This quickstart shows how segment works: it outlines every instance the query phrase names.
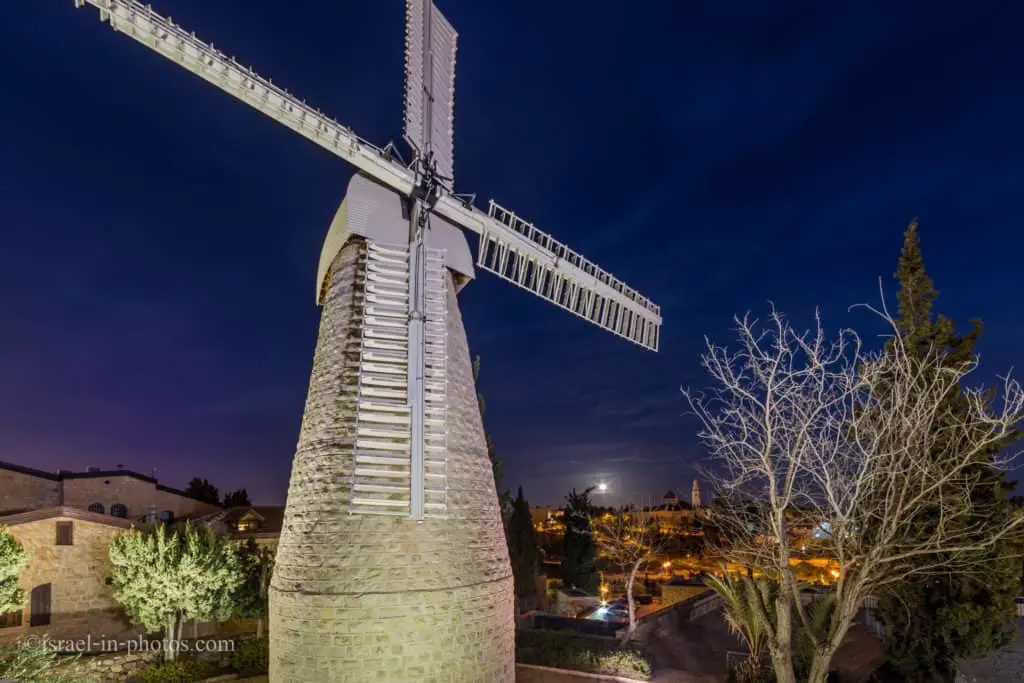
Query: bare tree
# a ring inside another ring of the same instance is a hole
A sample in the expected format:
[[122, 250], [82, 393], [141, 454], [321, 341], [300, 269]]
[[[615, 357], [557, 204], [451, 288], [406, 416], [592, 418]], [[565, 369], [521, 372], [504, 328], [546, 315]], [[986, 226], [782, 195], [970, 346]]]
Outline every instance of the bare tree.
[[[1000, 395], [964, 386], [978, 361], [950, 368], [938, 357], [922, 360], [908, 355], [889, 312], [866, 307], [881, 318], [890, 329], [884, 351], [867, 352], [855, 331], [842, 330], [830, 341], [817, 318], [815, 329], [800, 334], [774, 309], [765, 328], [749, 316], [737, 318], [739, 346], [733, 351], [709, 342], [702, 361], [717, 386], [707, 395], [683, 391], [703, 427], [699, 433], [713, 460], [708, 472], [719, 497], [714, 517], [725, 538], [725, 558], [780, 583], [773, 614], [762, 612], [772, 664], [779, 683], [794, 683], [794, 633], [805, 632], [813, 639], [807, 681], [821, 683], [861, 604], [873, 591], [917, 573], [972, 570], [981, 560], [984, 550], [1023, 528], [1020, 514], [1000, 526], [986, 524], [969, 492], [979, 464], [1007, 468], [1013, 456], [990, 457], [991, 451], [1024, 415], [1024, 395], [1018, 382], [1003, 378]], [[832, 613], [815, 631], [790, 564], [797, 529], [814, 529], [840, 570], [831, 595]], [[967, 418], [950, 419], [948, 398], [956, 392], [969, 407]]]
[[626, 594], [628, 606], [629, 622], [623, 641], [629, 641], [635, 633], [637, 626], [636, 607], [634, 595], [634, 584], [641, 568], [664, 550], [664, 536], [660, 534], [656, 521], [648, 510], [623, 510], [616, 513], [607, 513], [594, 519], [594, 536], [601, 556], [627, 573]]

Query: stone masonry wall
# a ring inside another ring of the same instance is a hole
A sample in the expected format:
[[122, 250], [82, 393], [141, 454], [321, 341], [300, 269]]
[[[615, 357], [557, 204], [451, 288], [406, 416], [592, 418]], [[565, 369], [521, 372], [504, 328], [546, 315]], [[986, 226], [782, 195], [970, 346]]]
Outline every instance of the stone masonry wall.
[[[9, 531], [23, 546], [29, 558], [20, 575], [20, 584], [26, 593], [26, 604], [23, 611], [22, 626], [0, 629], [0, 639], [9, 640], [28, 634], [48, 634], [54, 637], [80, 638], [90, 635], [94, 638], [131, 633], [128, 623], [112, 597], [111, 590], [105, 583], [111, 567], [108, 554], [109, 545], [114, 536], [124, 530], [118, 527], [76, 519], [58, 517], [10, 526]], [[47, 583], [51, 585], [51, 623], [46, 626], [30, 627], [30, 602], [28, 598], [33, 588]], [[56, 524], [59, 520], [73, 523], [73, 546], [56, 546]]]
[[449, 278], [448, 453], [449, 519], [417, 522], [404, 518], [348, 514], [349, 480], [353, 466], [354, 393], [351, 387], [359, 366], [359, 341], [353, 320], [361, 240], [355, 239], [342, 249], [332, 266], [299, 441], [293, 463], [287, 506], [270, 596], [270, 681], [274, 683], [346, 681], [403, 681], [459, 683], [511, 683], [514, 679], [514, 603], [511, 571], [476, 396], [466, 338], [453, 285]]
[[[145, 638], [145, 643], [133, 642], [134, 649], [128, 648], [128, 643], [121, 643], [122, 649], [116, 651], [87, 654], [77, 658], [71, 657], [62, 664], [62, 672], [76, 676], [75, 680], [88, 680], [95, 683], [122, 683], [129, 681], [146, 669], [164, 659], [160, 637]], [[230, 666], [233, 653], [238, 649], [241, 640], [233, 638], [203, 638], [203, 650], [197, 650], [197, 641], [186, 637], [184, 646], [192, 652], [183, 656], [216, 661], [220, 667]], [[226, 680], [220, 676], [215, 679]]]
[[60, 482], [58, 481], [0, 468], [0, 513], [20, 511], [53, 507], [60, 505]]
[[61, 672], [79, 677], [83, 680], [97, 681], [99, 683], [121, 683], [140, 673], [150, 666], [163, 660], [164, 656], [158, 649], [149, 651], [120, 652], [91, 655], [84, 655], [63, 665]]
[[534, 665], [516, 664], [516, 683], [643, 683], [637, 680], [614, 676], [581, 672]]
[[108, 515], [112, 505], [119, 503], [127, 507], [128, 518], [137, 518], [149, 512], [152, 505], [158, 513], [168, 509], [177, 518], [188, 516], [209, 514], [215, 512], [221, 508], [188, 497], [159, 489], [156, 484], [125, 475], [114, 475], [102, 477], [70, 478], [64, 480], [64, 505], [86, 509], [93, 503], [101, 503]]

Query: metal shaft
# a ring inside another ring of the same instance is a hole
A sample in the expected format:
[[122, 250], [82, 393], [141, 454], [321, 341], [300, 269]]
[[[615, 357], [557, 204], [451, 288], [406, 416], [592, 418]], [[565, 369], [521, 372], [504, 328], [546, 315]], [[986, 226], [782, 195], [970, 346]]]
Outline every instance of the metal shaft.
[[424, 519], [424, 456], [425, 436], [424, 432], [425, 396], [424, 378], [425, 362], [424, 331], [425, 299], [425, 226], [429, 209], [419, 199], [413, 201], [410, 213], [408, 366], [408, 399], [411, 410], [410, 461], [410, 517], [418, 521]]

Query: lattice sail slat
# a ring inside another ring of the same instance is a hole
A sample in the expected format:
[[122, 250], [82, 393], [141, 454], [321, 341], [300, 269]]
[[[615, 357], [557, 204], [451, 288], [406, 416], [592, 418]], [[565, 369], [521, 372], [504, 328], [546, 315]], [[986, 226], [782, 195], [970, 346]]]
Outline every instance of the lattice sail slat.
[[433, 153], [439, 175], [453, 181], [454, 172], [453, 131], [455, 66], [457, 45], [457, 32], [431, 0], [406, 0], [405, 79], [405, 137], [417, 151], [424, 154]]
[[[411, 432], [412, 409], [408, 393], [409, 246], [391, 246], [368, 241], [361, 259], [357, 312], [360, 335], [354, 459], [349, 513], [356, 514], [410, 516], [412, 487]], [[447, 294], [443, 252], [428, 249], [426, 254], [425, 397], [424, 517], [443, 518], [447, 515], [446, 414], [447, 380]]]
[[[480, 236], [477, 261], [479, 267], [523, 288], [600, 327], [650, 350], [657, 351], [662, 321], [659, 308], [612, 276], [590, 263], [513, 213], [491, 201], [489, 217], [501, 223], [501, 229], [484, 231]], [[560, 267], [562, 261], [569, 262], [570, 268]]]

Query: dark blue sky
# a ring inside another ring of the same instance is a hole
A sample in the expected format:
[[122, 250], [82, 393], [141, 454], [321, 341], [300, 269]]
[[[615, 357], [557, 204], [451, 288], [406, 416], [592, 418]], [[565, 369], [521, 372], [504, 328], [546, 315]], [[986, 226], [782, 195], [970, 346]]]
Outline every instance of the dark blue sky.
[[[498, 199], [663, 305], [662, 353], [648, 353], [484, 273], [462, 293], [461, 302], [472, 350], [480, 355], [489, 429], [506, 464], [505, 485], [523, 484], [532, 503], [558, 503], [566, 490], [606, 478], [621, 497], [661, 495], [667, 487], [687, 491], [701, 454], [678, 387], [705, 383], [698, 364], [704, 334], [726, 341], [734, 312], [765, 309], [767, 300], [802, 320], [820, 304], [829, 328], [869, 322], [847, 306], [876, 299], [879, 276], [890, 288], [905, 224], [919, 215], [926, 263], [941, 293], [939, 309], [957, 319], [984, 318], [983, 364], [989, 375], [1018, 359], [1024, 332], [1020, 301], [1024, 162], [1024, 46], [1019, 39], [1024, 10], [1009, 3], [879, 2], [498, 1], [438, 0], [461, 34], [456, 82], [456, 175], [460, 190]], [[95, 10], [74, 10], [71, 0], [4, 0], [0, 10], [0, 459], [50, 469], [122, 464], [178, 486], [199, 474], [224, 489], [247, 487], [257, 503], [283, 503], [319, 318], [312, 297], [319, 246], [352, 171], [346, 164], [99, 22]], [[403, 4], [400, 0], [156, 0], [156, 9], [379, 144], [401, 137]]]

